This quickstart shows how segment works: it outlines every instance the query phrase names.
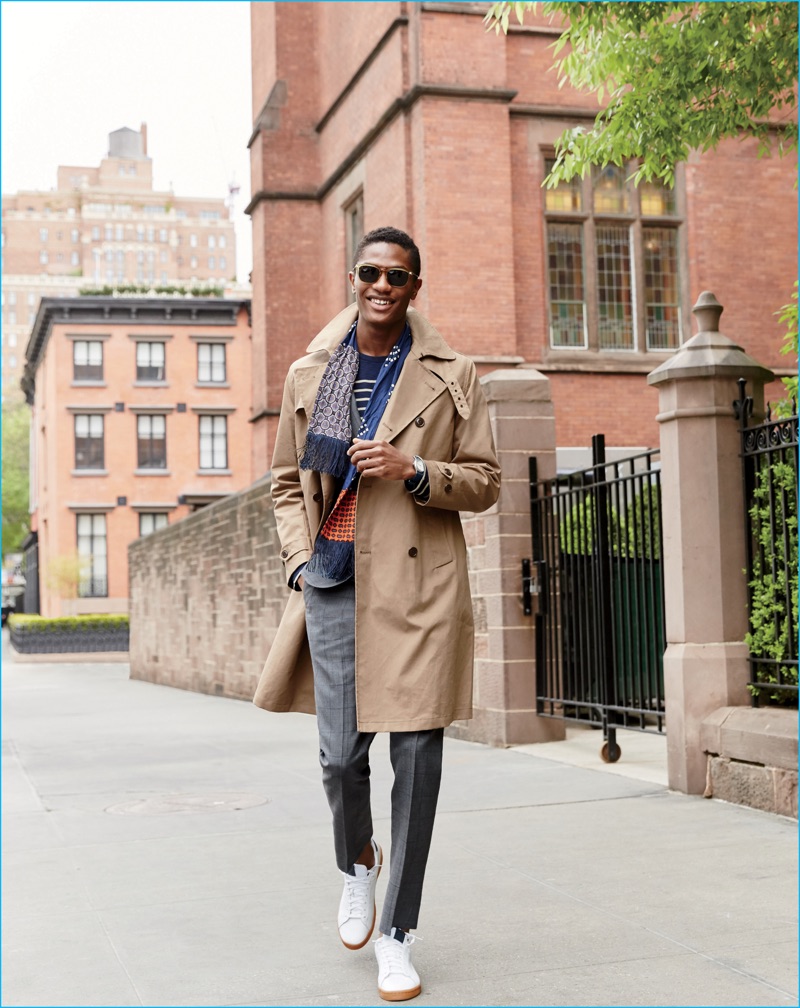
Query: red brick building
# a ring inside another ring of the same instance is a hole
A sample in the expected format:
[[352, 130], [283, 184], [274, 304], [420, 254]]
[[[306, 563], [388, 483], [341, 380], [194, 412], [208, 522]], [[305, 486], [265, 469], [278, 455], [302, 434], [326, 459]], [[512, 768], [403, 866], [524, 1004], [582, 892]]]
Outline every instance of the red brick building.
[[584, 446], [597, 431], [613, 446], [657, 445], [657, 400], [645, 377], [693, 333], [691, 308], [701, 290], [712, 290], [726, 309], [721, 328], [762, 363], [785, 375], [791, 370], [778, 352], [782, 333], [774, 312], [789, 299], [796, 274], [797, 218], [796, 161], [756, 157], [756, 143], [731, 141], [678, 167], [675, 190], [628, 184], [625, 171], [607, 169], [553, 191], [541, 188], [554, 142], [565, 128], [591, 122], [597, 100], [557, 84], [550, 47], [558, 30], [534, 16], [504, 37], [486, 32], [481, 22], [486, 5], [469, 3], [252, 3], [253, 131], [250, 143], [252, 168], [254, 383], [254, 457], [257, 472], [269, 458], [285, 372], [323, 323], [347, 303], [352, 248], [362, 234], [375, 226], [392, 224], [410, 232], [422, 250], [424, 284], [416, 303], [455, 348], [474, 357], [482, 372], [509, 366], [535, 366], [551, 379], [559, 446]]
[[56, 188], [49, 191], [23, 191], [2, 197], [3, 290], [2, 301], [3, 345], [3, 389], [17, 385], [22, 374], [24, 349], [42, 297], [76, 296], [81, 288], [125, 285], [230, 287], [236, 276], [236, 253], [234, 227], [226, 199], [181, 197], [170, 191], [154, 191], [152, 159], [147, 154], [147, 127], [143, 123], [139, 132], [125, 127], [110, 133], [108, 155], [97, 167], [58, 166]]
[[128, 611], [128, 543], [252, 483], [250, 436], [250, 302], [213, 298], [78, 297], [42, 299], [27, 349], [23, 389], [32, 408], [31, 471], [31, 525], [38, 541], [39, 611], [43, 616]]

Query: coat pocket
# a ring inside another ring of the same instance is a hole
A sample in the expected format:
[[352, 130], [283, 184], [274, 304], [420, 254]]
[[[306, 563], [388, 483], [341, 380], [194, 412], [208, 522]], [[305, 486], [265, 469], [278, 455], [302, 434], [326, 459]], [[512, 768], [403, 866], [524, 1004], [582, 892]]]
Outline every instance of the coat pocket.
[[454, 558], [453, 540], [451, 524], [452, 516], [438, 509], [431, 509], [429, 511], [422, 509], [426, 519], [422, 531], [424, 554], [430, 558], [432, 568], [442, 567], [453, 562]]

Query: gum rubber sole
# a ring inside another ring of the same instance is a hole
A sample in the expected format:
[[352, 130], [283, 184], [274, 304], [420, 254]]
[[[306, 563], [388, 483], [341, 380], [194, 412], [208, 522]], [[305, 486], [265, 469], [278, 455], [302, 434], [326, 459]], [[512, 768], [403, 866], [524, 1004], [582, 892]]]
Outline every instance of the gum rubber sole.
[[384, 1000], [389, 1001], [402, 1001], [411, 999], [417, 996], [421, 993], [421, 984], [416, 987], [403, 991], [384, 991], [378, 987], [379, 996]]
[[[345, 947], [349, 950], [358, 950], [364, 947], [369, 941], [374, 931], [377, 919], [376, 904], [374, 900], [373, 905], [373, 921], [368, 933], [365, 938], [360, 944], [354, 945], [349, 944], [342, 939], [340, 933], [340, 939]], [[381, 873], [383, 861], [383, 855], [382, 848], [378, 843], [378, 872], [376, 878], [376, 886], [377, 884], [377, 878]]]

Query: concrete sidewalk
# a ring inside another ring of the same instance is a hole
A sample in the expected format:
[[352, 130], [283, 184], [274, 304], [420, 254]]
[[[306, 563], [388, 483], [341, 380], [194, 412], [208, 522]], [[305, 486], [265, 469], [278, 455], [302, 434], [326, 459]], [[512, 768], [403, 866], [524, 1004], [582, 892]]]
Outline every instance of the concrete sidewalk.
[[[271, 715], [239, 702], [130, 681], [125, 664], [16, 664], [6, 655], [3, 671], [4, 1006], [376, 1005], [376, 970], [372, 946], [350, 953], [340, 943], [334, 926], [341, 881], [333, 863], [329, 816], [321, 787], [314, 719], [303, 715]], [[656, 767], [638, 779], [601, 766], [568, 765], [553, 747], [499, 750], [447, 739], [442, 791], [414, 957], [424, 988], [415, 1005], [787, 1005], [797, 1004], [797, 824], [766, 813], [668, 792]], [[390, 770], [385, 735], [373, 744], [375, 833], [388, 854]], [[625, 772], [631, 771], [632, 733], [620, 734]]]

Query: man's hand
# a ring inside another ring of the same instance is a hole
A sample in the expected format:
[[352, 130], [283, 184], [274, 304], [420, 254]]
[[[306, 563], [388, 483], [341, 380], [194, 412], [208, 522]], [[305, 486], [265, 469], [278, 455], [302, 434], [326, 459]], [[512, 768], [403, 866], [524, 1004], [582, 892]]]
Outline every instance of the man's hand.
[[354, 438], [354, 442], [347, 452], [358, 471], [362, 475], [389, 480], [402, 480], [409, 479], [415, 475], [414, 459], [399, 451], [386, 441], [366, 440]]

